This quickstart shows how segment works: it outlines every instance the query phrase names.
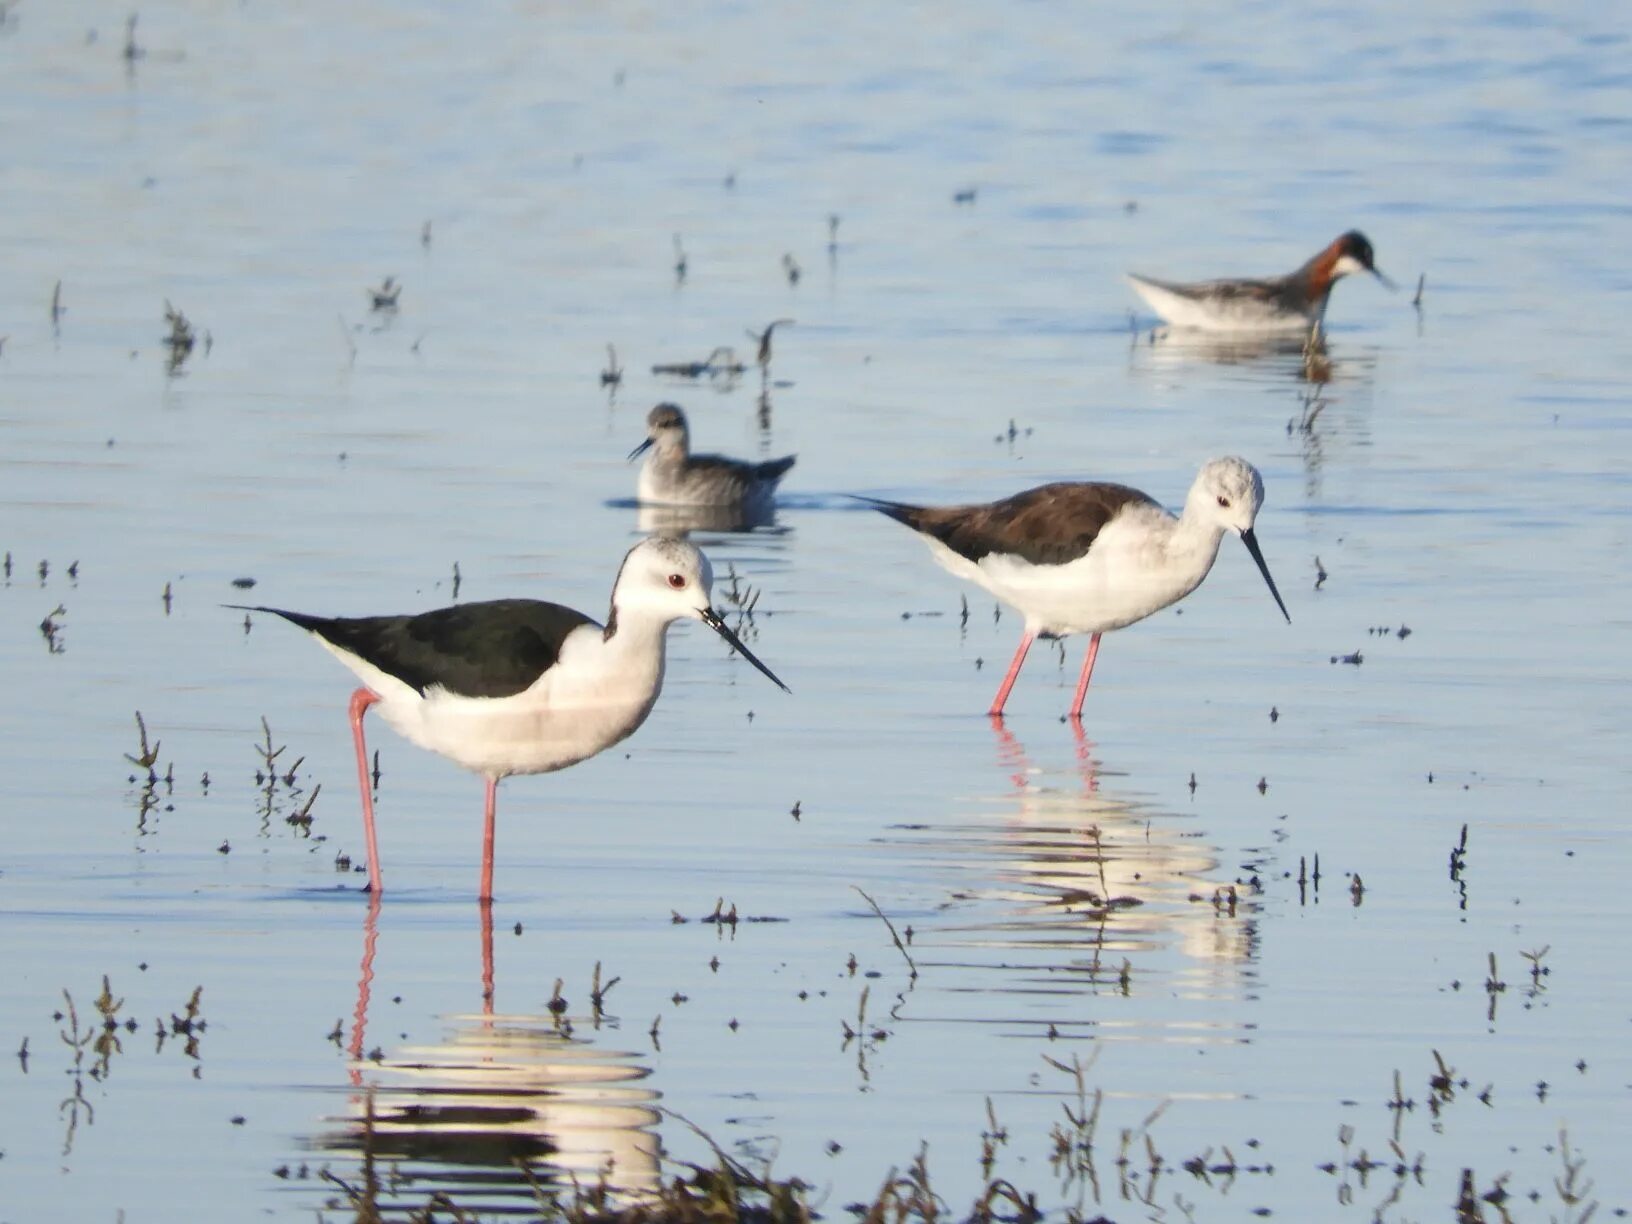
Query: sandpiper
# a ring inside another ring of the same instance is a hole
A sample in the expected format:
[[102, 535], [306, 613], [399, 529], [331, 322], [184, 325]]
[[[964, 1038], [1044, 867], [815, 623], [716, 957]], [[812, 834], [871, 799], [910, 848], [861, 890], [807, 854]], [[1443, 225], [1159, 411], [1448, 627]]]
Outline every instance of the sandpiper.
[[1365, 271], [1392, 289], [1394, 284], [1375, 266], [1372, 243], [1359, 231], [1350, 231], [1338, 237], [1291, 274], [1265, 279], [1224, 279], [1190, 283], [1176, 283], [1130, 273], [1126, 279], [1154, 311], [1172, 326], [1214, 332], [1285, 332], [1320, 327], [1334, 283], [1346, 274]]
[[709, 454], [691, 455], [687, 420], [681, 408], [669, 402], [653, 407], [647, 418], [648, 438], [630, 452], [629, 460], [651, 451], [640, 471], [637, 496], [642, 503], [687, 506], [735, 506], [767, 509], [774, 504], [776, 485], [795, 462], [795, 455], [758, 463]]

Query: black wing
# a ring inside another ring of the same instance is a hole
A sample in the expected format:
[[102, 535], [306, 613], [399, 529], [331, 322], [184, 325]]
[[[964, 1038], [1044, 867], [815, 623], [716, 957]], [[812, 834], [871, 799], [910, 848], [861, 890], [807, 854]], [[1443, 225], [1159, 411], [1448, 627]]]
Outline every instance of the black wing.
[[1062, 565], [1085, 555], [1105, 526], [1130, 504], [1157, 507], [1158, 503], [1142, 492], [1119, 484], [1063, 482], [1036, 487], [997, 502], [953, 507], [919, 507], [864, 498], [886, 515], [936, 540], [973, 563], [992, 553], [1011, 555], [1039, 565]]
[[267, 607], [247, 609], [278, 615], [423, 693], [435, 686], [464, 697], [501, 698], [526, 690], [558, 660], [565, 637], [579, 626], [599, 627], [598, 623], [575, 610], [547, 602], [522, 599], [507, 599], [450, 606], [414, 616], [326, 618]]

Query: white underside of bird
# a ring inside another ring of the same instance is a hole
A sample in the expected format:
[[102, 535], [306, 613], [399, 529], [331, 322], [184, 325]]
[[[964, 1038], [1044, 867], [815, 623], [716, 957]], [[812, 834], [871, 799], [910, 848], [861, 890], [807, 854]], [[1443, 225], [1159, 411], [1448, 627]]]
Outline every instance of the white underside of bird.
[[375, 709], [395, 731], [411, 742], [490, 778], [551, 772], [585, 760], [629, 736], [644, 723], [661, 691], [665, 657], [664, 627], [629, 622], [608, 639], [599, 625], [580, 625], [565, 637], [559, 657], [528, 689], [500, 699], [461, 696], [433, 684], [422, 694], [410, 685], [312, 634], [381, 699]]
[[1289, 310], [1274, 302], [1237, 295], [1209, 295], [1203, 287], [1197, 296], [1176, 291], [1156, 282], [1131, 274], [1126, 279], [1157, 315], [1172, 327], [1206, 332], [1248, 334], [1281, 334], [1303, 332], [1319, 321], [1323, 312], [1312, 314]]
[[1130, 504], [1100, 531], [1086, 555], [1063, 564], [1036, 564], [1012, 554], [993, 552], [974, 563], [930, 536], [922, 536], [936, 561], [950, 573], [979, 585], [1000, 600], [1022, 611], [1028, 631], [1056, 636], [1111, 631], [1132, 624], [1185, 597], [1205, 579], [1216, 558], [1223, 532], [1219, 527], [1188, 527], [1160, 507]]

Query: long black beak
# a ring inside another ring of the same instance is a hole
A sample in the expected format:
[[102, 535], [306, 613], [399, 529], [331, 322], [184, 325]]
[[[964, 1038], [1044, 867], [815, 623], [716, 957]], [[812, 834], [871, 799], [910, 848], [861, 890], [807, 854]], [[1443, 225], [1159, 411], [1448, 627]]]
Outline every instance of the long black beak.
[[790, 689], [763, 663], [746, 647], [715, 610], [708, 608], [699, 613], [700, 618], [759, 671], [785, 692], [791, 693]]
[[1399, 286], [1379, 269], [1373, 266], [1370, 269], [1375, 278], [1379, 280], [1385, 287], [1391, 291], [1398, 291]]
[[1263, 576], [1276, 602], [1287, 622], [1290, 623], [1290, 616], [1272, 578], [1257, 541], [1253, 529], [1249, 528], [1241, 532], [1241, 539]]
[[626, 459], [631, 462], [638, 457], [643, 454], [654, 445], [654, 439], [649, 437], [633, 448]]

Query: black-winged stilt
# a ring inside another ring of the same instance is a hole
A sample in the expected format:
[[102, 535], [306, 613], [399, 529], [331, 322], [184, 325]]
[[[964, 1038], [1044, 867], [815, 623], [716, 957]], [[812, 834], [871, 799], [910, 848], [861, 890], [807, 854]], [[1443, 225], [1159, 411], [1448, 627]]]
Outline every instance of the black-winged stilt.
[[481, 899], [491, 899], [497, 782], [506, 776], [556, 771], [591, 757], [635, 732], [654, 706], [664, 677], [666, 628], [677, 619], [699, 618], [784, 691], [787, 687], [743, 645], [710, 604], [712, 569], [704, 554], [688, 542], [652, 537], [629, 551], [616, 578], [605, 626], [573, 609], [535, 599], [506, 599], [457, 605], [415, 615], [330, 618], [265, 607], [243, 609], [275, 614], [310, 632], [362, 681], [350, 703], [372, 891], [383, 889], [362, 718], [372, 705], [401, 736], [486, 777], [486, 797]]
[[1024, 614], [1025, 629], [1008, 671], [988, 713], [999, 717], [1034, 638], [1092, 634], [1069, 716], [1079, 719], [1103, 632], [1125, 627], [1185, 597], [1201, 583], [1213, 565], [1224, 532], [1236, 531], [1259, 568], [1284, 616], [1291, 621], [1260, 551], [1252, 526], [1263, 499], [1262, 477], [1246, 460], [1231, 457], [1211, 460], [1200, 471], [1177, 518], [1143, 492], [1115, 483], [1066, 482], [1044, 485], [992, 503], [942, 507], [923, 507], [866, 498], [875, 508], [920, 534], [943, 569], [977, 584]]

